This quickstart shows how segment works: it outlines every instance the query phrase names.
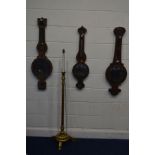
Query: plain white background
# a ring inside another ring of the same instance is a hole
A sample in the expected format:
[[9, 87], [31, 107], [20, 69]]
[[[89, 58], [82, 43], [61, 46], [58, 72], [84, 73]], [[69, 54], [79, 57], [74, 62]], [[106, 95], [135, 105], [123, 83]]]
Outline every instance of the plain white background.
[[[26, 48], [25, 44], [26, 36], [26, 22], [25, 17], [26, 5], [24, 1], [16, 0], [17, 1], [1, 2], [1, 40], [1, 59], [0, 63], [1, 69], [0, 84], [1, 91], [0, 100], [1, 98], [0, 106], [0, 121], [1, 125], [0, 132], [0, 137], [1, 145], [0, 154], [5, 155], [11, 154], [16, 155], [20, 155], [25, 154], [26, 142], [25, 143], [26, 129], [26, 62], [25, 58], [26, 54]], [[154, 20], [154, 4], [152, 0], [144, 1], [138, 1], [130, 0], [130, 59], [130, 108], [130, 154], [134, 155], [141, 154], [139, 155], [155, 154], [154, 145], [155, 132], [154, 121], [155, 116], [154, 114], [155, 104], [154, 97], [154, 58], [155, 58], [154, 51], [154, 35], [155, 37], [154, 29], [155, 25]]]

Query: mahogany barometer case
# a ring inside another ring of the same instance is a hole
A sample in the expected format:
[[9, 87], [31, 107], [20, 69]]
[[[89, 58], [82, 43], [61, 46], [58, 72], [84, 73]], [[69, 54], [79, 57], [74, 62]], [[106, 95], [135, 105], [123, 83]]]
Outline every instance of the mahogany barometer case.
[[77, 82], [76, 87], [81, 90], [82, 89], [85, 87], [84, 80], [88, 75], [89, 73], [89, 68], [87, 64], [85, 63], [86, 59], [86, 55], [84, 50], [85, 44], [85, 34], [87, 33], [87, 29], [85, 27], [81, 26], [78, 30], [79, 36], [79, 50], [76, 56], [77, 63], [74, 65], [72, 71], [73, 75], [77, 80]]
[[127, 75], [127, 71], [122, 62], [121, 57], [122, 38], [125, 32], [125, 28], [121, 27], [116, 27], [114, 30], [114, 34], [116, 38], [115, 44], [115, 48], [113, 61], [109, 66], [106, 71], [106, 78], [109, 83], [110, 83], [111, 87], [109, 90], [109, 92], [113, 95], [117, 95], [120, 91], [121, 93], [121, 89], [118, 88], [121, 83], [125, 80]]
[[38, 52], [38, 56], [37, 57], [32, 63], [31, 68], [34, 75], [38, 80], [38, 89], [41, 90], [45, 90], [46, 88], [46, 80], [50, 75], [52, 71], [53, 67], [51, 62], [47, 57], [45, 54], [46, 53], [48, 48], [46, 43], [45, 40], [45, 28], [47, 25], [47, 19], [45, 18], [38, 18], [39, 35], [39, 39], [36, 49], [37, 47]]

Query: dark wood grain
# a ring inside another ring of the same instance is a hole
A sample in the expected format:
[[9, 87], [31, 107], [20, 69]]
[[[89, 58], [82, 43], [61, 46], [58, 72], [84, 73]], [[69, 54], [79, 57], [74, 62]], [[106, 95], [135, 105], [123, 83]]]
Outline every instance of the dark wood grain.
[[79, 50], [76, 57], [77, 62], [73, 67], [72, 71], [73, 75], [77, 80], [76, 88], [77, 87], [79, 89], [81, 89], [85, 87], [84, 82], [83, 84], [84, 79], [88, 76], [89, 72], [89, 68], [87, 64], [85, 64], [86, 59], [86, 55], [84, 50], [85, 46], [85, 34], [87, 33], [87, 29], [86, 28], [82, 26], [82, 28], [81, 26], [78, 30], [79, 36]]
[[117, 95], [120, 91], [121, 93], [121, 89], [119, 89], [119, 85], [121, 85], [121, 83], [125, 80], [127, 75], [127, 71], [122, 62], [121, 57], [122, 38], [125, 32], [125, 28], [121, 27], [116, 27], [114, 30], [114, 34], [116, 38], [115, 45], [115, 49], [113, 61], [109, 66], [106, 71], [106, 78], [109, 83], [113, 87], [109, 89], [109, 92], [113, 95]]
[[45, 40], [45, 28], [47, 25], [47, 19], [45, 18], [38, 18], [39, 35], [39, 39], [36, 49], [37, 47], [38, 54], [37, 58], [32, 62], [31, 68], [34, 75], [38, 80], [38, 89], [41, 90], [45, 90], [46, 88], [46, 80], [50, 75], [52, 71], [53, 67], [51, 61], [46, 57], [45, 53], [46, 53], [48, 48], [46, 43]]

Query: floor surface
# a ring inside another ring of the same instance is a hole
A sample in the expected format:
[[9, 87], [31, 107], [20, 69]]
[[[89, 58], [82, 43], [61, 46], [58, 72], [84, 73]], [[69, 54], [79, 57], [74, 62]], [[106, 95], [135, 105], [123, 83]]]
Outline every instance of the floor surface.
[[27, 155], [129, 155], [129, 142], [128, 140], [124, 140], [106, 139], [76, 139], [73, 141], [66, 142], [63, 146], [62, 150], [60, 151], [59, 152], [57, 148], [58, 143], [53, 138], [37, 137], [27, 137], [26, 140], [26, 147]]

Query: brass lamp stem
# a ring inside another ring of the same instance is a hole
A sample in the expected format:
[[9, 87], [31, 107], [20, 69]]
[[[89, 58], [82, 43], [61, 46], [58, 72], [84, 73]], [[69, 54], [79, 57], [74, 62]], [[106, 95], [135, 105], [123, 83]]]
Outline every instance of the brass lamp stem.
[[64, 96], [65, 92], [64, 94], [65, 89], [64, 91], [65, 83], [65, 72], [62, 72], [62, 78], [61, 76], [62, 80], [62, 99], [61, 103], [62, 101], [61, 112], [61, 131], [64, 131]]
[[[60, 130], [56, 136], [55, 137], [57, 142], [58, 140], [58, 149], [60, 150], [62, 149], [62, 145], [64, 142], [68, 142], [67, 141], [72, 139], [73, 138], [69, 136], [64, 130], [64, 107], [65, 93], [65, 71], [64, 69], [66, 68], [64, 67], [64, 68], [61, 74], [62, 89], [61, 108], [61, 121]], [[64, 57], [65, 50], [63, 50], [63, 55]], [[64, 61], [64, 65], [65, 65], [65, 60]], [[65, 59], [65, 57], [63, 58]]]

